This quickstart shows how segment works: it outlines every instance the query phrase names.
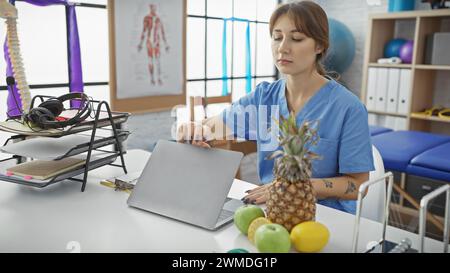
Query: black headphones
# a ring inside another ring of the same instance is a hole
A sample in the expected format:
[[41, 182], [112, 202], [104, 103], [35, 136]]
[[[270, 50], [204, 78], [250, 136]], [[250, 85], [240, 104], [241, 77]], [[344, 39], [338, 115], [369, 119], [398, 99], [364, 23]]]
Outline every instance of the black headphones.
[[[62, 128], [68, 126], [76, 124], [84, 120], [90, 116], [92, 109], [91, 104], [89, 98], [86, 94], [76, 92], [63, 95], [59, 97], [51, 98], [43, 102], [37, 107], [31, 109], [28, 114], [25, 115], [25, 121], [32, 123], [37, 126], [44, 129], [58, 128]], [[72, 100], [73, 99], [77, 99], [81, 101], [81, 107], [75, 116], [67, 120], [61, 121], [55, 119], [65, 110], [63, 103], [68, 100]]]

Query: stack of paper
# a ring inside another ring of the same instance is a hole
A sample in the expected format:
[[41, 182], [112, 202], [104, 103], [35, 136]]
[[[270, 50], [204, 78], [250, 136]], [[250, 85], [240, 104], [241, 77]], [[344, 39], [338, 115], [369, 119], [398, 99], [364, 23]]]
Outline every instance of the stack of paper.
[[33, 179], [44, 180], [53, 177], [81, 166], [86, 162], [82, 159], [72, 158], [66, 158], [61, 160], [56, 161], [52, 161], [36, 160], [16, 165], [16, 166], [6, 169], [10, 174], [24, 177], [29, 180]]

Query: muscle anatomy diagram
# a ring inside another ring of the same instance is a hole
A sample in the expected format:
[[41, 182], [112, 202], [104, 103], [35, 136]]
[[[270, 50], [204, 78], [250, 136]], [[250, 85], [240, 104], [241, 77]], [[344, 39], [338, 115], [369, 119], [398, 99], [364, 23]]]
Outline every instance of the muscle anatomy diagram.
[[145, 41], [148, 59], [148, 68], [152, 85], [158, 84], [159, 85], [164, 85], [161, 76], [161, 40], [164, 42], [165, 52], [169, 52], [169, 45], [166, 39], [166, 35], [165, 33], [164, 26], [158, 14], [157, 7], [155, 4], [149, 4], [149, 13], [144, 17], [143, 22], [143, 26], [139, 44], [138, 47], [138, 51], [142, 51], [143, 43]]

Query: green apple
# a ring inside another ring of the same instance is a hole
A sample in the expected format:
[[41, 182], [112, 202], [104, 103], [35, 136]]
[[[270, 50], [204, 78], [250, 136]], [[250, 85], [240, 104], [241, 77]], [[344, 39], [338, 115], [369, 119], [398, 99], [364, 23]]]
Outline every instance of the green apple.
[[282, 226], [278, 224], [266, 224], [261, 226], [256, 230], [255, 237], [255, 243], [258, 250], [262, 253], [289, 253], [291, 246], [291, 241], [289, 232]]
[[246, 205], [237, 209], [234, 215], [234, 222], [236, 226], [240, 231], [242, 233], [246, 235], [247, 235], [249, 226], [254, 219], [265, 216], [263, 209], [262, 210], [259, 206], [253, 205]]

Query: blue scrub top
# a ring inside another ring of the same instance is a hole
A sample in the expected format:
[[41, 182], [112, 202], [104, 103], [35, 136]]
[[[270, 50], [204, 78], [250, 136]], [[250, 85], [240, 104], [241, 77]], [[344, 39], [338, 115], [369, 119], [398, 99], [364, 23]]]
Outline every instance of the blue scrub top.
[[[305, 121], [318, 121], [318, 132], [320, 139], [317, 145], [311, 147], [311, 151], [321, 156], [320, 160], [314, 160], [312, 166], [312, 178], [327, 178], [341, 176], [342, 174], [368, 172], [374, 170], [371, 142], [368, 123], [368, 114], [365, 107], [358, 98], [343, 86], [331, 79], [310, 98], [299, 113], [297, 113], [296, 121], [299, 126]], [[272, 83], [264, 82], [260, 83], [253, 92], [235, 102], [222, 112], [223, 121], [232, 131], [236, 137], [257, 141], [258, 155], [258, 172], [261, 181], [265, 184], [273, 181], [273, 174], [274, 160], [265, 159], [275, 150], [281, 149], [278, 144], [278, 138], [274, 137], [277, 125], [272, 120], [279, 120], [279, 116], [288, 117], [289, 113], [285, 92], [285, 80], [281, 79]], [[318, 201], [320, 204], [354, 214], [356, 210], [356, 201], [327, 199]]]

